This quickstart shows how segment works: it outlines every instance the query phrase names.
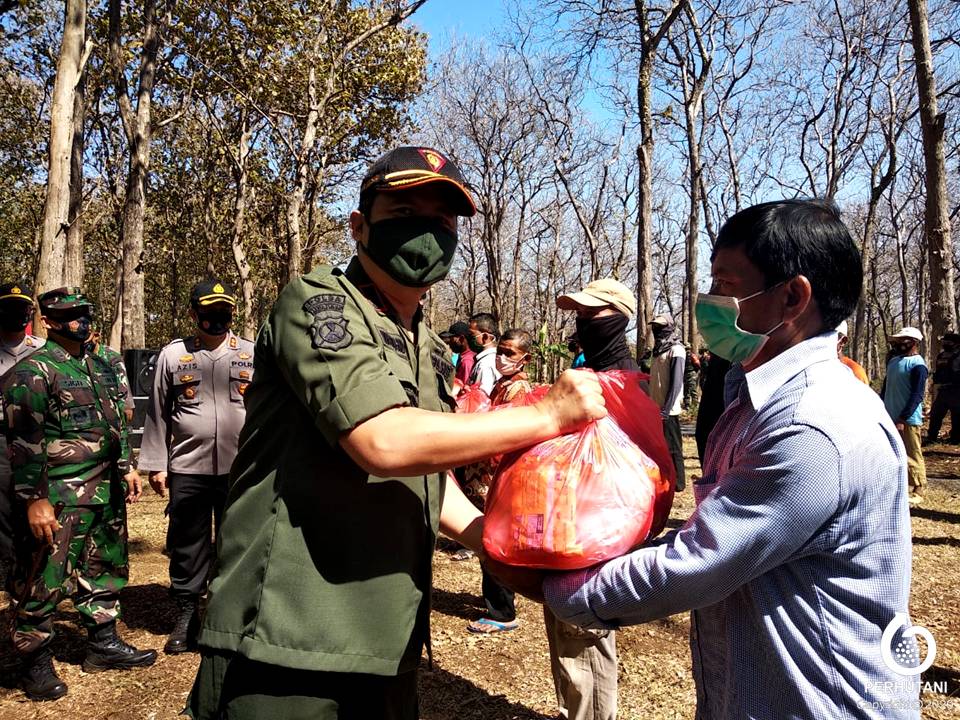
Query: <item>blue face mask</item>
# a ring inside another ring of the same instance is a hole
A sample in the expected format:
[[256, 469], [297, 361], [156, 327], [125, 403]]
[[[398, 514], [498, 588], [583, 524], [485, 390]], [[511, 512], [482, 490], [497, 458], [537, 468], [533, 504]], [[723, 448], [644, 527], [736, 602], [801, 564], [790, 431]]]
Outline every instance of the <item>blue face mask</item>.
[[695, 311], [700, 333], [711, 352], [734, 363], [747, 364], [757, 357], [769, 339], [769, 336], [783, 325], [782, 321], [765, 333], [753, 333], [743, 330], [739, 325], [740, 307], [742, 303], [766, 293], [784, 283], [779, 283], [774, 286], [740, 299], [730, 296], [703, 294], [698, 295]]

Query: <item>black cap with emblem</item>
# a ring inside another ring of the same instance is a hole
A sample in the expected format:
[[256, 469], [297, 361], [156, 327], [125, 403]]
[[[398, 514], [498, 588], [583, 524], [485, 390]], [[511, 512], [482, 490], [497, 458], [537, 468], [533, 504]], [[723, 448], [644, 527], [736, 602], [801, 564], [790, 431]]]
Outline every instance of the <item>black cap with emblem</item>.
[[0, 284], [0, 302], [5, 304], [9, 302], [16, 303], [20, 303], [33, 304], [32, 292], [24, 283], [8, 283]]
[[404, 146], [390, 151], [380, 157], [370, 166], [361, 184], [359, 208], [369, 207], [375, 193], [402, 190], [427, 184], [439, 182], [448, 184], [454, 191], [451, 195], [458, 215], [470, 217], [476, 214], [476, 207], [468, 185], [456, 164], [450, 159], [437, 150], [426, 147]]
[[193, 288], [190, 299], [191, 306], [195, 308], [208, 306], [218, 303], [226, 303], [232, 306], [236, 306], [236, 298], [231, 287], [222, 281], [216, 278], [210, 278], [196, 284]]

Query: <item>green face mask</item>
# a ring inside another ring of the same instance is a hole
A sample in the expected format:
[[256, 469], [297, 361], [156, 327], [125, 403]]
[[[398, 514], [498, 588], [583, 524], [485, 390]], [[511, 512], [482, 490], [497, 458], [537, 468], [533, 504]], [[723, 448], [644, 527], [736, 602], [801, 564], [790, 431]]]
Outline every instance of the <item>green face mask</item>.
[[469, 349], [475, 353], [479, 353], [483, 351], [485, 347], [481, 342], [477, 340], [476, 336], [471, 333], [466, 336]]
[[368, 243], [364, 250], [371, 259], [394, 280], [402, 285], [410, 287], [426, 287], [442, 279], [448, 274], [453, 261], [458, 239], [456, 233], [451, 231], [437, 218], [415, 216], [385, 219], [371, 224]]
[[695, 311], [700, 333], [713, 354], [726, 359], [733, 363], [748, 363], [757, 357], [773, 332], [783, 325], [782, 321], [766, 333], [761, 334], [748, 332], [739, 327], [740, 304], [768, 292], [781, 284], [740, 299], [728, 296], [702, 294], [698, 296]]

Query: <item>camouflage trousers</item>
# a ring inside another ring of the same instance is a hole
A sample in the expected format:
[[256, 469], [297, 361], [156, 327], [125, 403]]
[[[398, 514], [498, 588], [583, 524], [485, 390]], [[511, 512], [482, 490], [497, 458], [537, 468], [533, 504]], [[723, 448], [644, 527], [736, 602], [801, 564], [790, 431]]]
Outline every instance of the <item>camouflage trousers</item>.
[[[128, 556], [125, 506], [108, 504], [94, 506], [64, 507], [58, 518], [62, 528], [55, 533], [53, 548], [37, 564], [37, 542], [31, 537], [18, 551], [17, 574], [14, 584], [14, 597], [23, 597], [25, 583], [32, 581], [28, 594], [17, 610], [16, 623], [12, 638], [17, 651], [22, 654], [33, 652], [49, 642], [54, 634], [53, 621], [57, 605], [67, 597], [71, 597], [85, 627], [93, 627], [118, 619], [120, 612], [119, 592], [126, 585], [128, 576]], [[27, 577], [35, 566], [37, 570], [32, 578]]]

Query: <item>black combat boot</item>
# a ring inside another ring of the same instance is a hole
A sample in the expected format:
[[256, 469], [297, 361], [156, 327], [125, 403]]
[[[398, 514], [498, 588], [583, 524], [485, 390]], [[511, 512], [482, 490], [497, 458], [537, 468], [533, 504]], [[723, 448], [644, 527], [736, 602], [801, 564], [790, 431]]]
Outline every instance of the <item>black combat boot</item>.
[[84, 672], [96, 672], [114, 669], [126, 669], [150, 666], [155, 662], [157, 655], [156, 650], [140, 650], [124, 642], [117, 634], [115, 622], [109, 622], [90, 629], [87, 654], [82, 665]]
[[53, 666], [53, 654], [48, 646], [45, 646], [25, 657], [21, 675], [21, 686], [30, 700], [55, 700], [67, 694], [67, 687], [58, 676]]
[[180, 654], [196, 648], [196, 641], [199, 629], [198, 599], [194, 597], [177, 597], [178, 613], [174, 627], [164, 647], [164, 652], [168, 654]]

